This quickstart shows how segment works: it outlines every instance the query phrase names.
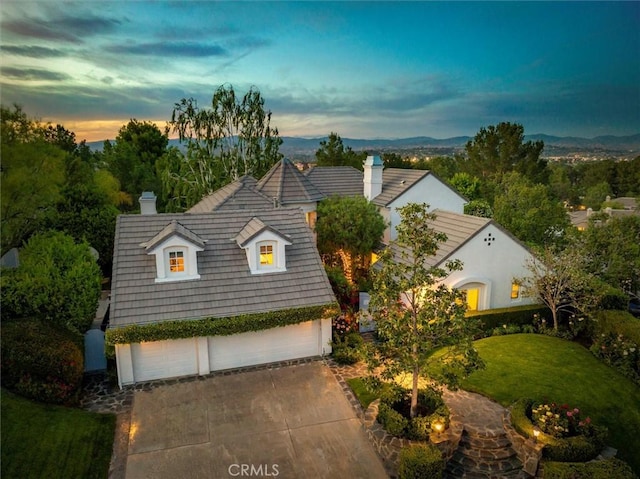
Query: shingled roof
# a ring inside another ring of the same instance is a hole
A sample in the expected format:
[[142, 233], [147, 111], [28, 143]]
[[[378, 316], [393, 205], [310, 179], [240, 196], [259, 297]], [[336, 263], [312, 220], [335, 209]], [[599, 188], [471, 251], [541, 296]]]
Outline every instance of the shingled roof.
[[310, 203], [322, 200], [325, 196], [298, 169], [290, 160], [283, 158], [280, 162], [275, 165], [269, 171], [258, 183], [256, 189], [267, 197], [276, 199], [279, 205], [284, 206], [301, 203]]
[[[122, 215], [117, 218], [111, 297], [111, 327], [158, 322], [169, 320], [196, 319], [208, 317], [223, 317], [335, 303], [335, 298], [320, 259], [311, 231], [305, 221], [304, 214], [297, 208], [278, 208], [280, 209], [189, 214]], [[156, 267], [153, 255], [148, 255], [143, 244], [154, 238], [175, 220], [204, 242], [204, 251], [198, 252], [198, 271], [201, 279], [193, 280], [155, 283]], [[286, 272], [251, 275], [245, 251], [233, 240], [253, 218], [289, 237], [292, 244], [286, 247]]]
[[262, 194], [256, 190], [257, 180], [251, 176], [245, 175], [237, 180], [217, 190], [204, 198], [199, 202], [188, 210], [187, 213], [204, 213], [218, 211], [227, 211], [241, 209], [264, 209], [273, 208], [273, 200]]
[[363, 172], [356, 169], [350, 166], [315, 166], [304, 173], [314, 186], [323, 194], [328, 197], [333, 196], [363, 196]]

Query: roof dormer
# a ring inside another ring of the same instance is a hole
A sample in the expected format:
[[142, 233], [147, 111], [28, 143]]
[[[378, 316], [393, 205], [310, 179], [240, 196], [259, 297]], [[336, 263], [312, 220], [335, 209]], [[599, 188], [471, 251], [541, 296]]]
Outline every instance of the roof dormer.
[[174, 220], [149, 241], [141, 244], [149, 255], [155, 255], [156, 261], [156, 277], [155, 282], [167, 282], [199, 279], [197, 260], [197, 253], [204, 250], [205, 240]]
[[285, 246], [293, 244], [289, 237], [281, 233], [276, 229], [264, 224], [260, 219], [254, 217], [247, 223], [233, 240], [242, 248], [245, 250], [249, 267], [252, 274], [258, 274], [282, 272], [286, 271], [286, 265]]

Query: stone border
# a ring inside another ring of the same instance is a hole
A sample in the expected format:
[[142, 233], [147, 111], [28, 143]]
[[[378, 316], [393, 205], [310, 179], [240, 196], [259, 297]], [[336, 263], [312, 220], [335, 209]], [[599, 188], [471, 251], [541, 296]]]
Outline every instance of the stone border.
[[544, 445], [527, 438], [518, 433], [513, 426], [511, 420], [511, 408], [508, 408], [503, 415], [503, 427], [508, 438], [519, 459], [523, 465], [523, 470], [532, 477], [536, 477], [538, 471]]

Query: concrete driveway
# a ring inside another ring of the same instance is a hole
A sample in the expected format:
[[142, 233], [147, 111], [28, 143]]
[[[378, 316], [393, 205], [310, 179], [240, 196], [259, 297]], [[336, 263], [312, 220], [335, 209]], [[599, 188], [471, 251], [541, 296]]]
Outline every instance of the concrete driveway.
[[382, 463], [367, 438], [361, 424], [328, 367], [319, 361], [302, 365], [219, 376], [136, 392], [133, 403], [126, 473], [127, 479], [268, 477], [289, 478], [387, 478]]

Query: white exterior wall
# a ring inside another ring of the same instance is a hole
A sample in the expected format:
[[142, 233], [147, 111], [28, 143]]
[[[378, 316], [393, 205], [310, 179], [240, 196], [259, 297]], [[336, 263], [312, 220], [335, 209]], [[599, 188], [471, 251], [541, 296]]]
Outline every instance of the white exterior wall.
[[[463, 263], [463, 270], [452, 273], [445, 281], [448, 286], [463, 289], [471, 283], [471, 287], [477, 287], [481, 285], [478, 310], [500, 308], [530, 304], [536, 302], [531, 298], [523, 297], [521, 290], [519, 299], [511, 299], [511, 288], [514, 277], [525, 277], [528, 273], [525, 264], [527, 260], [532, 257], [530, 252], [493, 224], [489, 224], [486, 228], [459, 249], [451, 259], [460, 259]], [[491, 247], [483, 240], [488, 237], [489, 232], [495, 240], [490, 241]]]
[[439, 209], [456, 213], [464, 214], [464, 207], [465, 203], [464, 199], [432, 175], [427, 175], [411, 188], [401, 195], [388, 205], [390, 212], [390, 231], [384, 234], [385, 241], [389, 236], [392, 241], [398, 237], [395, 228], [400, 222], [400, 216], [397, 209], [411, 203], [425, 203], [429, 205], [429, 211]]

